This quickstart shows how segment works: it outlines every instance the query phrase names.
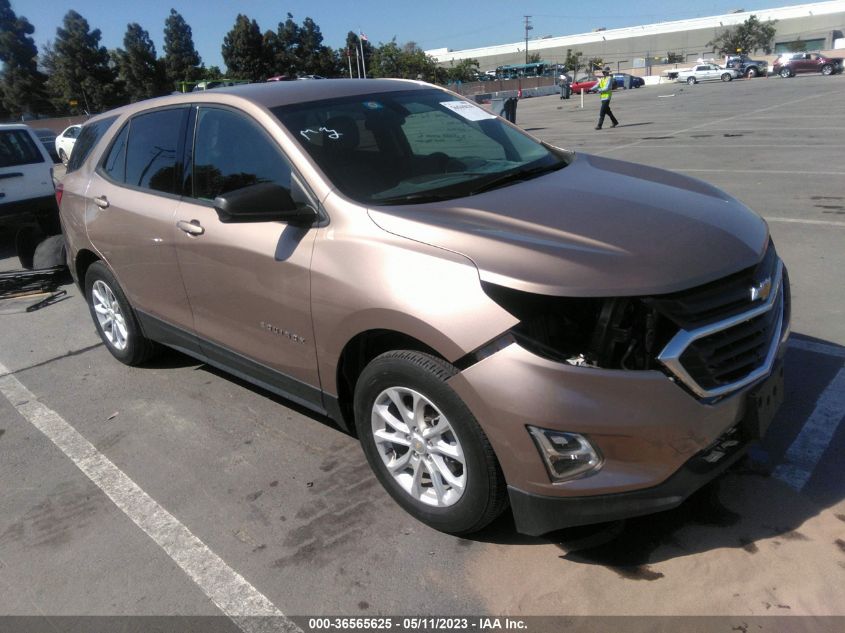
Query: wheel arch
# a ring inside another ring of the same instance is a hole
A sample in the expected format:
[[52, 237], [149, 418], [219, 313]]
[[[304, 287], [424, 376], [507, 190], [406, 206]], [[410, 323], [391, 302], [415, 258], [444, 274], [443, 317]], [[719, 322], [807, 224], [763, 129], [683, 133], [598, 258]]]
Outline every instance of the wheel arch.
[[378, 356], [389, 351], [408, 350], [426, 353], [448, 362], [446, 356], [421, 340], [404, 332], [391, 329], [372, 329], [357, 333], [342, 348], [336, 367], [335, 375], [338, 409], [342, 419], [338, 420], [353, 434], [355, 429], [353, 403], [355, 387], [358, 379], [366, 366]]
[[74, 264], [74, 269], [77, 285], [84, 290], [85, 284], [85, 275], [92, 264], [102, 259], [99, 256], [89, 249], [81, 249], [77, 252]]

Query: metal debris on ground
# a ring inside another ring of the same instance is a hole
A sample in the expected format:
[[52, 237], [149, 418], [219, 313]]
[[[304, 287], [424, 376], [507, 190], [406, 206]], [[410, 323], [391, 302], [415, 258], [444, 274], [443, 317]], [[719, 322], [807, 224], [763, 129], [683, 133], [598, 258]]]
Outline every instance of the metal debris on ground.
[[26, 312], [32, 312], [47, 306], [55, 302], [66, 294], [64, 290], [56, 291], [67, 273], [67, 268], [63, 266], [34, 270], [20, 270], [0, 272], [0, 299], [52, 293], [51, 295], [26, 308]]

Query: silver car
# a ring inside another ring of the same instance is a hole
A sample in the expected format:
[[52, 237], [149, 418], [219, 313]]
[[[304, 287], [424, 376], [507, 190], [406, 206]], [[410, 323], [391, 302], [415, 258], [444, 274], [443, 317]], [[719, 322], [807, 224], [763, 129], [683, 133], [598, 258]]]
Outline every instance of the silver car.
[[701, 63], [689, 69], [681, 70], [678, 74], [677, 81], [681, 82], [685, 82], [691, 85], [704, 81], [711, 81], [720, 80], [726, 82], [732, 81], [734, 79], [740, 77], [740, 72], [734, 69], [724, 68], [716, 64], [708, 63]]

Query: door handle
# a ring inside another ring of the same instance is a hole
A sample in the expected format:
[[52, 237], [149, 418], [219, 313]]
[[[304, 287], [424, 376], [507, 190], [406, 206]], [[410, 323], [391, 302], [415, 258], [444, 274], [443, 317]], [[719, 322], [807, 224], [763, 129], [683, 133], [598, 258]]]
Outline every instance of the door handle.
[[200, 224], [198, 220], [194, 219], [189, 222], [183, 220], [177, 221], [176, 226], [181, 230], [190, 235], [198, 236], [204, 234], [204, 228]]
[[103, 196], [94, 197], [93, 200], [96, 205], [101, 209], [105, 209], [109, 207], [109, 202], [104, 194]]

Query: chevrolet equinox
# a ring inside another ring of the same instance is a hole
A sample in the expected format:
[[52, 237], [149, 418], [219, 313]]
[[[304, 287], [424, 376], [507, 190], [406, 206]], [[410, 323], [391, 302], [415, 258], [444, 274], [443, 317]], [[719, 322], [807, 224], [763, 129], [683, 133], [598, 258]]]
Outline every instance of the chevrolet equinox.
[[247, 85], [144, 101], [95, 117], [81, 131], [63, 185], [57, 190], [71, 271], [85, 296], [98, 332], [112, 356], [129, 365], [142, 364], [164, 344], [335, 420], [358, 437], [375, 476], [403, 509], [435, 529], [457, 534], [478, 531], [511, 506], [518, 531], [529, 534], [650, 513], [674, 507], [737, 460], [750, 442], [763, 434], [783, 397], [782, 357], [789, 330], [789, 280], [762, 218], [714, 186], [676, 173], [553, 147], [450, 92], [423, 83], [398, 80], [329, 80]]

